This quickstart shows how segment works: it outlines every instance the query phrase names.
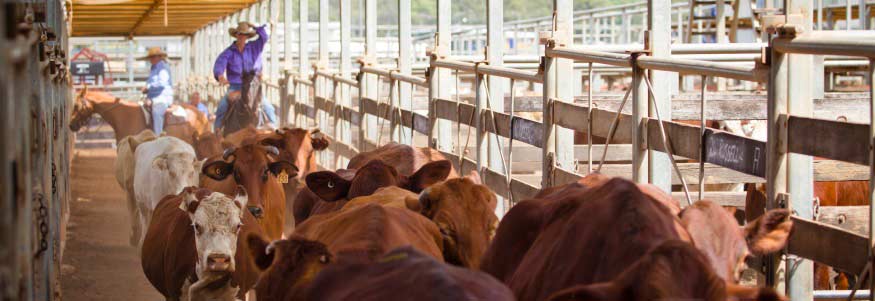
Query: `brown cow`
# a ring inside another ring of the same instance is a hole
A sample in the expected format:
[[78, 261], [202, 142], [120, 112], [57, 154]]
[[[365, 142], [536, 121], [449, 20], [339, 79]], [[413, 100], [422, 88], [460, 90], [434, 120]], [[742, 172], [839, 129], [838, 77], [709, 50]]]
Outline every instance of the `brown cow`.
[[[577, 182], [540, 199], [524, 201], [513, 208], [502, 221], [494, 241], [486, 255], [487, 260], [481, 266], [483, 270], [505, 280], [520, 300], [544, 300], [552, 294], [569, 287], [615, 280], [631, 265], [653, 248], [668, 240], [684, 240], [686, 229], [677, 226], [678, 217], [661, 201], [650, 192], [629, 181], [616, 178], [590, 188]], [[782, 219], [761, 223], [749, 229], [758, 231], [747, 235], [755, 250], [771, 251], [772, 244], [765, 244], [763, 239], [778, 237], [782, 247], [788, 230], [785, 211]], [[717, 237], [716, 242], [733, 242], [744, 237], [739, 231]], [[727, 260], [737, 263], [735, 256], [745, 255], [746, 249]], [[508, 256], [500, 255], [506, 249], [512, 253]], [[773, 232], [783, 233], [783, 241]], [[690, 218], [699, 212], [689, 210]], [[691, 235], [695, 246], [698, 242], [695, 235]], [[731, 281], [724, 279], [728, 285], [734, 284], [734, 277]], [[739, 246], [728, 243], [725, 246]], [[521, 231], [516, 233], [507, 229]], [[501, 262], [491, 258], [508, 261]], [[518, 241], [514, 236], [522, 237]], [[717, 243], [709, 244], [723, 246]]]
[[287, 183], [283, 184], [286, 197], [285, 201], [287, 214], [284, 226], [284, 231], [289, 231], [293, 229], [296, 223], [294, 212], [294, 202], [297, 196], [305, 186], [303, 178], [317, 169], [315, 152], [325, 150], [329, 146], [330, 141], [316, 129], [309, 130], [298, 128], [283, 128], [277, 130], [270, 134], [261, 135], [258, 142], [265, 145], [271, 145], [277, 147], [280, 152], [279, 158], [293, 163], [299, 170], [298, 175]]
[[431, 185], [444, 180], [453, 171], [450, 161], [436, 161], [425, 164], [414, 173], [408, 176], [401, 174], [393, 167], [380, 160], [373, 160], [357, 170], [341, 170], [337, 172], [325, 171], [314, 172], [306, 177], [307, 189], [303, 189], [298, 195], [295, 201], [294, 208], [296, 224], [300, 224], [311, 216], [334, 211], [342, 207], [350, 199], [371, 194], [380, 188], [390, 186], [398, 186], [417, 193]]
[[[813, 185], [813, 194], [819, 201], [820, 206], [864, 206], [869, 204], [869, 181], [815, 181]], [[854, 279], [852, 275], [843, 271], [837, 271], [835, 277], [830, 276], [830, 267], [819, 263], [814, 262], [814, 286], [816, 290], [849, 290]], [[746, 184], [745, 189], [747, 193], [745, 208], [749, 217], [759, 217], [765, 208], [767, 199], [765, 191], [766, 187], [762, 184]]]
[[454, 300], [515, 300], [508, 288], [487, 274], [480, 272], [452, 266], [438, 261], [410, 247], [403, 247], [390, 252], [376, 262], [369, 263], [347, 262], [342, 258], [319, 273], [313, 282], [306, 300]]
[[256, 294], [260, 300], [302, 300], [310, 283], [316, 274], [332, 262], [332, 258], [341, 254], [360, 262], [372, 262], [394, 248], [411, 245], [416, 249], [441, 261], [441, 234], [435, 225], [419, 214], [405, 208], [400, 208], [371, 203], [365, 203], [341, 210], [312, 217], [297, 227], [289, 240], [282, 240], [269, 245], [259, 238], [250, 238], [251, 254], [257, 264], [263, 271], [263, 276], [256, 288]]
[[297, 173], [297, 168], [289, 162], [276, 159], [279, 153], [275, 147], [255, 144], [250, 144], [240, 147], [226, 149], [221, 157], [208, 159], [202, 169], [201, 186], [218, 192], [229, 193], [238, 185], [245, 187], [250, 196], [248, 206], [249, 211], [256, 217], [270, 239], [281, 239], [285, 216], [285, 195], [281, 183], [295, 177]]
[[208, 132], [195, 137], [192, 145], [194, 149], [197, 156], [198, 160], [202, 160], [208, 158], [217, 156], [221, 154], [223, 150], [221, 142], [221, 137], [214, 133]]
[[233, 200], [225, 195], [201, 188], [189, 187], [179, 194], [168, 196], [161, 201], [155, 210], [142, 247], [141, 262], [146, 277], [157, 290], [169, 300], [194, 300], [234, 300], [234, 297], [242, 298], [255, 283], [258, 276], [258, 271], [249, 259], [248, 243], [237, 237], [258, 236], [262, 235], [261, 228], [249, 212], [242, 209], [247, 201], [247, 195], [243, 187], [238, 187]]
[[[410, 175], [427, 163], [438, 161], [447, 160], [445, 156], [438, 151], [427, 147], [417, 148], [402, 144], [392, 142], [371, 151], [366, 152], [362, 152], [350, 159], [347, 169], [360, 169], [370, 161], [378, 159], [395, 168], [399, 174], [406, 175]], [[447, 178], [454, 178], [458, 177], [458, 173], [452, 168]]]

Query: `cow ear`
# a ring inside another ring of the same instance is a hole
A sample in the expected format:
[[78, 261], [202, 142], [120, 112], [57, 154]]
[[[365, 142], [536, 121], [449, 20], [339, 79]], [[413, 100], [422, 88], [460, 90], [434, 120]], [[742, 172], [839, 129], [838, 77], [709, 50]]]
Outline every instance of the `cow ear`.
[[168, 170], [168, 159], [166, 153], [165, 155], [161, 155], [153, 159], [152, 164], [153, 167], [158, 169], [164, 171]]
[[207, 164], [202, 167], [201, 172], [205, 175], [217, 181], [221, 181], [227, 178], [233, 171], [233, 163], [226, 162], [222, 161], [215, 161]]
[[[245, 188], [241, 185], [237, 185], [235, 192], [234, 201], [235, 205], [236, 205], [241, 209], [245, 208], [248, 202], [248, 194]], [[241, 212], [241, 218], [243, 214], [243, 213], [242, 209]]]
[[764, 255], [780, 251], [786, 244], [790, 233], [792, 229], [792, 224], [789, 211], [785, 209], [775, 209], [768, 211], [761, 217], [746, 225], [744, 230], [747, 243], [752, 254], [757, 255]]
[[268, 146], [273, 146], [277, 148], [282, 150], [285, 149], [284, 136], [278, 133], [270, 133], [272, 134], [268, 135], [260, 140], [259, 143], [260, 144]]
[[284, 160], [281, 160], [276, 162], [270, 163], [268, 167], [270, 171], [274, 176], [278, 176], [284, 171], [289, 178], [293, 178], [297, 176], [299, 170], [296, 166], [289, 162]]
[[326, 171], [322, 171], [318, 172], [310, 173], [306, 178], [307, 187], [324, 201], [331, 202], [339, 200], [346, 197], [349, 191], [351, 185], [350, 181], [344, 179], [334, 172]]
[[199, 204], [199, 200], [197, 197], [197, 191], [198, 191], [197, 187], [185, 187], [180, 195], [182, 196], [182, 201], [180, 204], [179, 208], [184, 211], [190, 214], [194, 214], [197, 209]]
[[313, 149], [319, 151], [327, 149], [331, 142], [317, 129], [312, 131], [309, 133], [311, 140], [311, 142]]
[[412, 175], [408, 177], [406, 185], [405, 185], [407, 189], [417, 193], [432, 185], [445, 180], [448, 176], [452, 168], [452, 166], [450, 162], [446, 160], [442, 160], [428, 163], [424, 165]]
[[273, 261], [275, 256], [275, 251], [268, 242], [256, 234], [251, 234], [247, 236], [247, 243], [249, 247], [251, 257], [256, 266], [263, 271], [269, 268]]

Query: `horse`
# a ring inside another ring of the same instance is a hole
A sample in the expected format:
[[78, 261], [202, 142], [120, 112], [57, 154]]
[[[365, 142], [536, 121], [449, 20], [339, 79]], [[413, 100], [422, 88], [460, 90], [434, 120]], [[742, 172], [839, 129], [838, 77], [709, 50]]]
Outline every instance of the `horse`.
[[253, 72], [244, 72], [242, 76], [243, 85], [241, 91], [234, 91], [229, 93], [228, 98], [228, 110], [224, 117], [223, 122], [224, 126], [222, 130], [223, 136], [227, 136], [242, 129], [249, 127], [256, 127], [260, 124], [259, 120], [268, 120], [261, 110], [261, 105], [262, 95], [260, 78]]
[[[86, 87], [76, 96], [69, 128], [74, 132], [79, 130], [86, 125], [94, 114], [100, 115], [112, 128], [115, 134], [116, 142], [128, 136], [135, 135], [148, 128], [148, 119], [142, 106], [138, 103], [121, 99], [106, 92], [90, 90]], [[178, 108], [171, 106], [165, 114], [165, 131], [168, 135], [176, 137], [192, 144], [195, 137], [208, 131], [208, 121], [205, 115], [192, 106], [183, 105]], [[184, 117], [174, 116], [174, 112], [183, 112]]]

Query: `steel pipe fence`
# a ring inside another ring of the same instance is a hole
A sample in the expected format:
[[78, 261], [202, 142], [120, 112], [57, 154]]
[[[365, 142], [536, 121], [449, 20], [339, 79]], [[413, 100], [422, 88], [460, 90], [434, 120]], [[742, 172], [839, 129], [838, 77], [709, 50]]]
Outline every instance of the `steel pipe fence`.
[[69, 210], [70, 190], [69, 176], [73, 136], [67, 129], [72, 102], [67, 60], [68, 16], [62, 1], [21, 1], [0, 6], [0, 31], [7, 33], [0, 38], [5, 46], [0, 52], [0, 66], [5, 69], [0, 74], [0, 94], [4, 99], [0, 104], [0, 124], [0, 159], [3, 167], [0, 182], [2, 214], [0, 221], [0, 297], [6, 300], [51, 300], [60, 298], [60, 268], [64, 245], [64, 237]]
[[[632, 158], [622, 168], [631, 169], [632, 178], [639, 182], [667, 181], [683, 187], [684, 193], [673, 195], [690, 203], [703, 197], [719, 199], [724, 205], [744, 206], [717, 193], [702, 190], [709, 165], [736, 171], [752, 182], [767, 182], [770, 207], [807, 208], [799, 204], [810, 201], [812, 161], [795, 155], [816, 156], [869, 167], [869, 178], [875, 176], [875, 129], [871, 124], [835, 122], [811, 118], [811, 94], [799, 92], [807, 63], [792, 64], [798, 73], [788, 72], [791, 60], [805, 59], [794, 55], [842, 56], [830, 59], [868, 64], [870, 91], [875, 50], [875, 36], [870, 32], [808, 32], [798, 25], [773, 28], [778, 34], [768, 43], [718, 45], [668, 44], [671, 34], [646, 32], [645, 45], [575, 46], [577, 14], [557, 16], [542, 26], [550, 29], [534, 36], [543, 48], [543, 57], [493, 60], [480, 56], [450, 57], [454, 34], [448, 24], [449, 0], [438, 0], [438, 32], [421, 71], [425, 76], [418, 76], [417, 68], [381, 67], [374, 55], [376, 1], [366, 1], [366, 48], [358, 69], [328, 70], [327, 53], [319, 50], [320, 61], [310, 66], [308, 55], [296, 58], [297, 70], [291, 70], [288, 56], [283, 79], [264, 84], [272, 92], [271, 101], [279, 101], [282, 126], [317, 127], [332, 138], [331, 155], [322, 157], [320, 163], [323, 168], [343, 168], [343, 160], [382, 145], [385, 140], [414, 144], [416, 135], [428, 136], [426, 145], [440, 150], [460, 172], [479, 171], [484, 183], [507, 200], [506, 207], [535, 194], [540, 186], [570, 183], [589, 172], [602, 171], [602, 163], [612, 161], [609, 149], [622, 150]], [[812, 259], [860, 275], [871, 269], [872, 224], [867, 237], [836, 227], [832, 220], [814, 220], [812, 213], [792, 217], [797, 226], [784, 260]], [[723, 78], [768, 85], [768, 141], [762, 141], [703, 126], [707, 121], [725, 117], [709, 116], [712, 97], [703, 85], [707, 80]], [[703, 84], [698, 98], [700, 127], [674, 121], [669, 106], [671, 99], [664, 83], [669, 74], [659, 72], [673, 72], [700, 77]], [[524, 118], [515, 112], [516, 89], [509, 89], [510, 107], [493, 107], [497, 91], [504, 91], [501, 81], [524, 82], [543, 87], [540, 105], [543, 121]], [[592, 102], [592, 79], [598, 72], [619, 72], [632, 75], [632, 84], [618, 107], [596, 107]], [[523, 150], [517, 143], [540, 149], [540, 174], [515, 174], [514, 154]], [[590, 78], [588, 104], [576, 103], [566, 91], [574, 77], [567, 74], [576, 66]], [[793, 299], [836, 294], [824, 292], [797, 292], [810, 274], [800, 271], [789, 275], [785, 284]], [[645, 15], [660, 14], [670, 20], [676, 6], [664, 1], [643, 8]], [[461, 101], [458, 85], [462, 77], [473, 79], [473, 102]], [[576, 148], [563, 134], [573, 130], [588, 133], [585, 150]], [[189, 85], [217, 96], [224, 92], [211, 80], [201, 80]], [[766, 283], [776, 285], [781, 267], [765, 259]], [[427, 92], [427, 114], [411, 105], [420, 98], [415, 91]], [[587, 169], [567, 164], [569, 158], [576, 164], [581, 153], [586, 155]], [[309, 42], [301, 35], [297, 53], [309, 53]], [[200, 36], [210, 37], [210, 30], [195, 34], [194, 53], [204, 50], [197, 42]], [[398, 29], [399, 41], [409, 39], [410, 28]], [[571, 1], [554, 0], [555, 9], [562, 11]], [[608, 139], [606, 145], [593, 145], [592, 136]], [[492, 24], [489, 35], [502, 31], [501, 24]], [[306, 0], [301, 0], [301, 17], [307, 13]], [[850, 145], [842, 141], [865, 141], [868, 145]], [[340, 62], [351, 58], [349, 52], [341, 52]], [[687, 181], [698, 183], [698, 189], [687, 188]], [[320, 45], [325, 46], [325, 33], [319, 37]], [[411, 94], [402, 93], [402, 86], [411, 89]], [[866, 215], [875, 216], [870, 205]], [[638, 11], [624, 6], [628, 13]], [[518, 26], [511, 21], [502, 25]], [[346, 101], [356, 95], [357, 101]]]

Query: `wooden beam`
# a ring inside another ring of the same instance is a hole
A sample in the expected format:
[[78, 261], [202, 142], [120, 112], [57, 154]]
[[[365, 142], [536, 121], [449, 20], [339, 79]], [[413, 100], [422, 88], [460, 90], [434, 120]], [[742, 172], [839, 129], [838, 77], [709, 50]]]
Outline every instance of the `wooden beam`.
[[[132, 39], [136, 31], [149, 15], [157, 9], [160, 5], [161, 4], [162, 0], [155, 0], [153, 4], [151, 5], [147, 11], [143, 13], [143, 14], [129, 31], [129, 37]], [[167, 1], [168, 0], [163, 0], [163, 1]]]

